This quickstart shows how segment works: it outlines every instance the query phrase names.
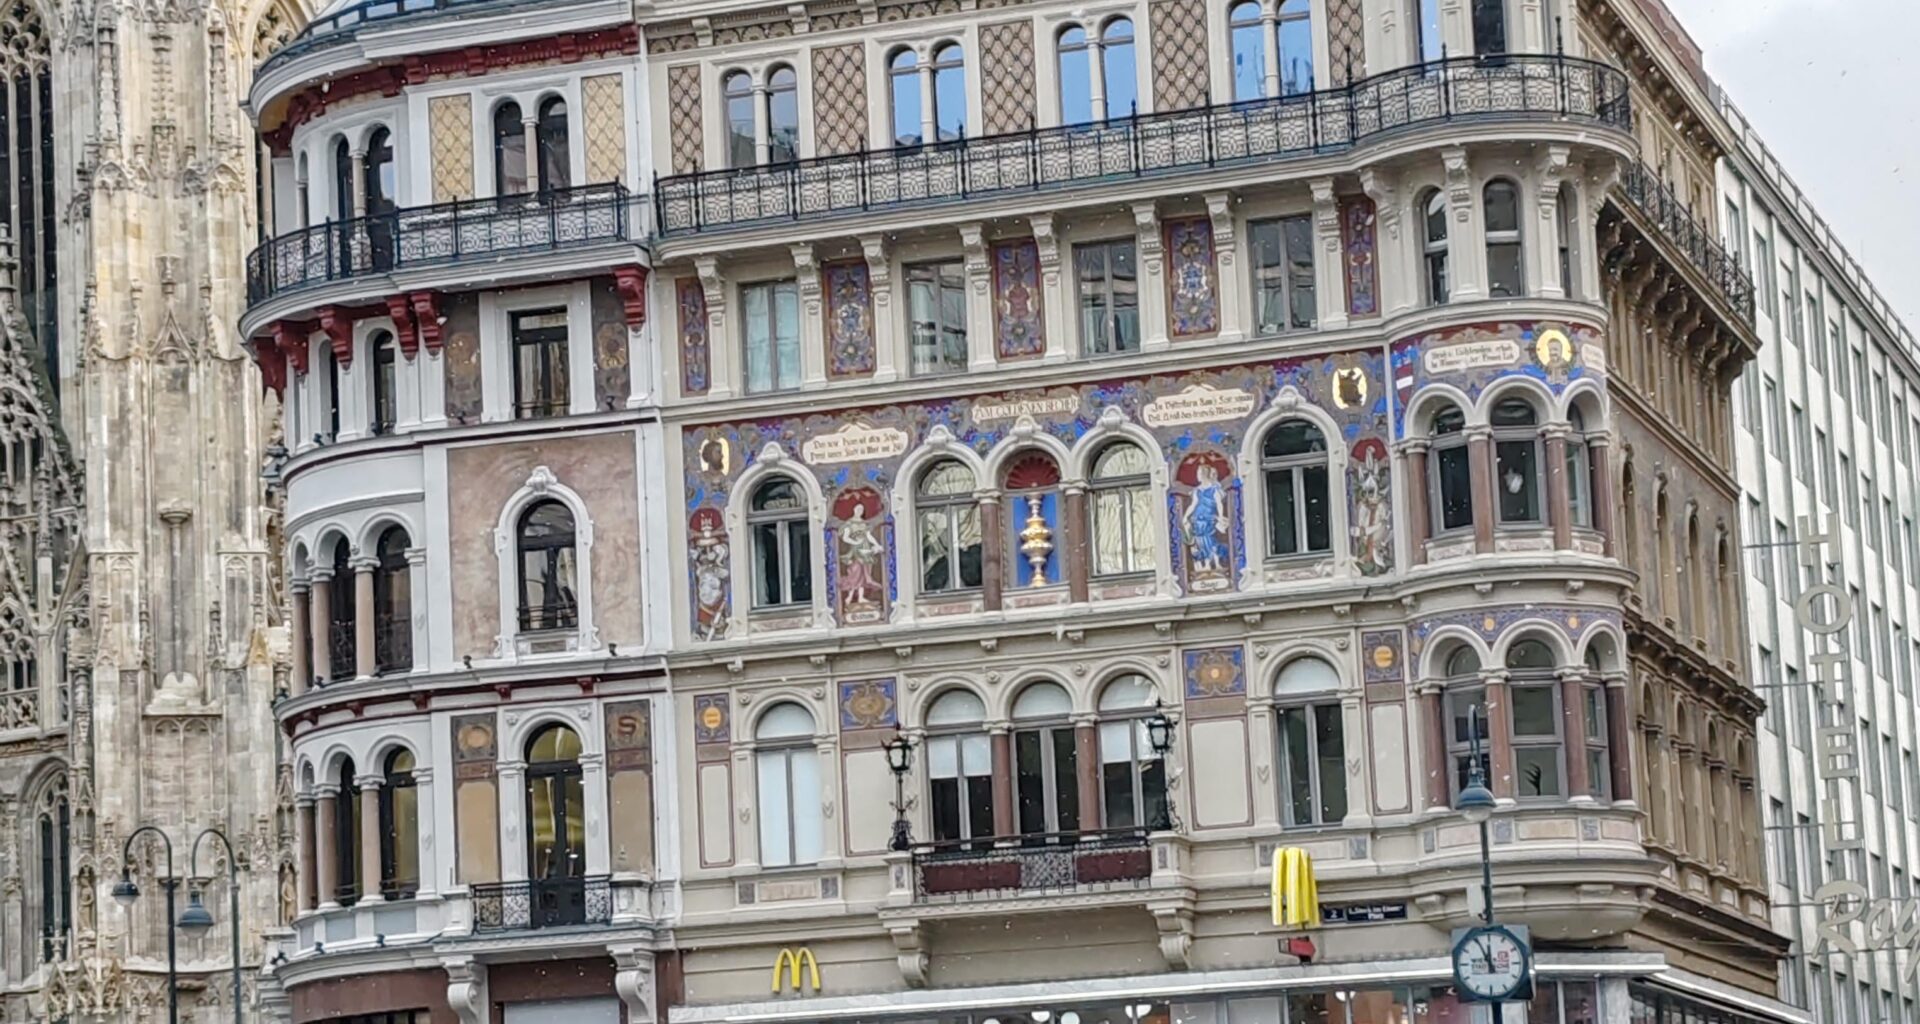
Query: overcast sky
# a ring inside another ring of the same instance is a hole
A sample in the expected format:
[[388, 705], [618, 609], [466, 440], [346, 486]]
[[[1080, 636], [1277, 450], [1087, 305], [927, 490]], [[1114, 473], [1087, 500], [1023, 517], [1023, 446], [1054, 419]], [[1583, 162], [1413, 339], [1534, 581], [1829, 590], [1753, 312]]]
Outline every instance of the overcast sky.
[[1666, 0], [1705, 52], [1708, 72], [1719, 82], [1911, 330], [1920, 332], [1920, 0]]

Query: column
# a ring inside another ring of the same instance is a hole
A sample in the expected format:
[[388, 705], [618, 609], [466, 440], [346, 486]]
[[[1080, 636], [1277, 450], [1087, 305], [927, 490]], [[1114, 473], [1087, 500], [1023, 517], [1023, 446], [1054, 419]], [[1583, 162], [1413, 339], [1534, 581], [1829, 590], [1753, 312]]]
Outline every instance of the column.
[[290, 585], [292, 596], [292, 610], [289, 624], [290, 631], [292, 694], [297, 696], [307, 691], [313, 678], [309, 660], [311, 629], [308, 585], [304, 579], [295, 579]]
[[[437, 891], [437, 882], [441, 869], [434, 853], [433, 838], [436, 833], [432, 766], [419, 765], [414, 771], [418, 824], [416, 853], [419, 876], [417, 881], [416, 898], [424, 899], [433, 897]], [[453, 849], [449, 842], [448, 857], [452, 857]]]
[[500, 850], [501, 882], [525, 882], [528, 877], [526, 822], [525, 761], [497, 762], [498, 790], [498, 819], [501, 839]]
[[1070, 601], [1085, 602], [1089, 596], [1089, 574], [1086, 530], [1082, 527], [1087, 521], [1088, 506], [1085, 484], [1077, 483], [1067, 485], [1063, 493], [1061, 526], [1053, 540], [1057, 546], [1056, 553], [1065, 552], [1059, 563], [1065, 570], [1069, 582]]
[[582, 784], [585, 800], [586, 842], [586, 860], [585, 871], [588, 876], [602, 876], [611, 874], [611, 849], [609, 829], [610, 815], [605, 757], [604, 753], [583, 753], [578, 759], [582, 769]]
[[352, 179], [350, 184], [351, 196], [351, 211], [354, 218], [365, 217], [367, 210], [367, 200], [365, 184], [365, 162], [366, 152], [363, 148], [350, 151], [350, 164]]
[[930, 145], [939, 141], [935, 124], [935, 105], [933, 92], [934, 86], [931, 53], [918, 54], [916, 68], [919, 86], [920, 104], [921, 140]]
[[331, 617], [331, 587], [332, 572], [330, 568], [317, 567], [310, 572], [310, 629], [313, 678], [322, 685], [331, 678], [331, 653], [329, 645], [329, 629]]
[[311, 795], [303, 795], [297, 799], [296, 825], [298, 830], [298, 862], [297, 909], [301, 913], [312, 911], [318, 905], [317, 890], [317, 879], [315, 801]]
[[824, 303], [816, 251], [810, 243], [795, 243], [789, 247], [795, 270], [795, 280], [800, 319], [798, 326], [803, 386], [810, 388], [821, 386], [827, 382], [826, 333], [823, 311]]
[[[1142, 352], [1165, 350], [1171, 343], [1166, 293], [1166, 270], [1160, 222], [1155, 202], [1150, 201], [1135, 203], [1132, 208], [1136, 227], [1137, 297], [1141, 347]], [[1047, 300], [1065, 302], [1065, 296], [1050, 294]]]
[[366, 679], [373, 677], [377, 671], [375, 649], [374, 572], [378, 565], [377, 559], [364, 557], [353, 560], [355, 595], [355, 640], [356, 678]]
[[423, 668], [430, 661], [428, 619], [425, 607], [416, 605], [428, 592], [428, 581], [426, 569], [427, 549], [423, 546], [406, 548], [409, 577], [409, 628], [411, 637], [410, 653], [411, 667], [415, 669]]
[[1579, 669], [1561, 669], [1556, 673], [1560, 683], [1564, 758], [1567, 766], [1566, 781], [1566, 794], [1570, 800], [1588, 801], [1592, 799], [1593, 787], [1587, 759], [1586, 720], [1584, 697], [1585, 673]]
[[1002, 607], [1005, 535], [1001, 517], [1002, 499], [999, 490], [989, 489], [979, 493], [979, 513], [982, 536], [982, 590], [983, 608], [988, 611], [998, 611]]
[[1346, 270], [1340, 225], [1338, 203], [1331, 176], [1309, 181], [1313, 205], [1313, 246], [1318, 255], [1314, 262], [1314, 272], [1317, 304], [1316, 319], [1319, 330], [1334, 330], [1346, 328], [1348, 322], [1345, 277]]
[[[1632, 737], [1629, 723], [1628, 692], [1627, 679], [1624, 673], [1609, 673], [1604, 676], [1606, 702], [1609, 768], [1612, 782], [1612, 796], [1615, 803], [1633, 803], [1635, 799], [1633, 783], [1631, 748]], [[1648, 763], [1652, 764], [1654, 752], [1648, 751]]]
[[1406, 482], [1407, 534], [1409, 549], [1409, 564], [1417, 566], [1426, 563], [1425, 547], [1431, 524], [1428, 493], [1427, 456], [1431, 446], [1426, 438], [1414, 438], [1401, 442], [1401, 454], [1403, 466], [1402, 479]]
[[1238, 260], [1236, 227], [1231, 193], [1218, 192], [1205, 194], [1208, 215], [1212, 225], [1215, 252], [1219, 329], [1216, 340], [1222, 343], [1239, 342], [1249, 333], [1246, 325], [1248, 302], [1245, 296], [1247, 280]]
[[1104, 827], [1101, 815], [1099, 773], [1100, 769], [1097, 724], [1093, 716], [1078, 716], [1073, 720], [1076, 756], [1080, 828], [1081, 832], [1096, 831]]
[[317, 828], [314, 837], [318, 910], [337, 909], [338, 875], [335, 802], [338, 796], [338, 787], [323, 786], [316, 789]]
[[984, 237], [984, 225], [978, 222], [959, 225], [966, 282], [966, 306], [968, 329], [968, 362], [970, 371], [981, 372], [993, 369], [997, 361], [991, 263], [988, 246]]
[[1421, 759], [1426, 775], [1426, 799], [1428, 811], [1449, 811], [1451, 807], [1450, 792], [1450, 776], [1451, 768], [1447, 754], [1448, 732], [1444, 701], [1444, 688], [1437, 682], [1429, 681], [1421, 685], [1418, 692], [1423, 713], [1424, 750]]
[[[889, 245], [885, 236], [874, 235], [861, 237], [862, 250], [869, 274], [869, 284], [872, 306], [872, 325], [875, 347], [875, 368], [872, 380], [881, 384], [899, 378], [899, 352], [906, 332], [896, 329], [893, 305], [894, 293]], [[929, 96], [925, 101], [930, 105], [932, 100]]]
[[769, 123], [766, 82], [757, 75], [752, 89], [754, 116], [755, 160], [757, 164], [764, 165], [770, 163], [770, 127]]
[[997, 837], [1013, 836], [1018, 830], [1013, 779], [1015, 770], [1013, 763], [1010, 723], [996, 722], [987, 726], [990, 737], [993, 775], [992, 788], [994, 831]]
[[[1455, 146], [1443, 149], [1441, 153], [1446, 180], [1443, 186], [1448, 205], [1448, 252], [1449, 300], [1454, 303], [1478, 300], [1485, 296], [1485, 257], [1479, 220], [1475, 213], [1476, 205], [1468, 157], [1464, 147]], [[1416, 217], [1424, 217], [1424, 211], [1416, 211]]]
[[[526, 172], [527, 188], [529, 193], [536, 193], [541, 190], [539, 150], [538, 142], [537, 117], [529, 117], [523, 120], [523, 135], [526, 158]], [[757, 105], [764, 108], [764, 101]], [[760, 161], [765, 163], [764, 156]]]
[[1038, 268], [1042, 291], [1042, 314], [1045, 331], [1045, 351], [1042, 361], [1046, 363], [1060, 362], [1068, 358], [1070, 346], [1074, 345], [1069, 336], [1071, 331], [1078, 331], [1066, 298], [1067, 292], [1063, 286], [1061, 247], [1055, 229], [1053, 214], [1049, 212], [1031, 216], [1029, 220], [1036, 246]]
[[1617, 557], [1614, 541], [1614, 505], [1613, 484], [1608, 441], [1605, 435], [1590, 435], [1587, 441], [1591, 471], [1591, 520], [1594, 528], [1601, 536], [1604, 554]]
[[384, 899], [381, 886], [382, 876], [380, 795], [386, 779], [380, 774], [368, 774], [355, 778], [360, 790], [359, 828], [361, 880], [361, 903], [376, 902]]
[[1568, 428], [1560, 423], [1543, 428], [1545, 454], [1547, 517], [1551, 530], [1554, 550], [1569, 550], [1572, 546], [1570, 507], [1570, 485], [1566, 472], [1566, 459]]
[[1496, 480], [1491, 430], [1487, 427], [1479, 426], [1468, 429], [1468, 440], [1476, 553], [1491, 553], [1494, 548], [1493, 536], [1496, 510], [1494, 499]]
[[1485, 686], [1485, 702], [1483, 710], [1487, 718], [1487, 728], [1489, 743], [1489, 785], [1496, 798], [1504, 802], [1513, 802], [1516, 793], [1511, 728], [1511, 720], [1508, 676], [1504, 670], [1482, 671], [1481, 677]]
[[1263, 70], [1262, 97], [1280, 97], [1280, 57], [1275, 20], [1271, 15], [1272, 7], [1282, 0], [1268, 0], [1263, 5], [1260, 33], [1263, 40]]

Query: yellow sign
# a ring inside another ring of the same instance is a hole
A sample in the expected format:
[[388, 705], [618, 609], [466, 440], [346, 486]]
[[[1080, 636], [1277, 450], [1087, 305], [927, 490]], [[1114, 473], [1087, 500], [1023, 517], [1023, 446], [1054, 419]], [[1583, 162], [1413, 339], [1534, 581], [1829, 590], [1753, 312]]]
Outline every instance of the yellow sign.
[[803, 946], [798, 948], [783, 948], [780, 952], [773, 970], [771, 990], [775, 995], [783, 991], [783, 972], [790, 972], [790, 981], [793, 992], [804, 992], [802, 970], [806, 971], [805, 979], [813, 992], [818, 993], [821, 987], [820, 971], [816, 958], [809, 948]]
[[1274, 850], [1272, 864], [1271, 897], [1272, 919], [1274, 926], [1289, 929], [1317, 928], [1322, 922], [1312, 861], [1306, 850], [1295, 847], [1281, 847]]

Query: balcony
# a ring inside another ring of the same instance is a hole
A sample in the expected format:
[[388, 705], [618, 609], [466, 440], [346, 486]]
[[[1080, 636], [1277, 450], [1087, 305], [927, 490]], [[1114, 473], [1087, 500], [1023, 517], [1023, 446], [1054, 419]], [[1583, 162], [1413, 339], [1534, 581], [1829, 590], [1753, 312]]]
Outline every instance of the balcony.
[[631, 197], [624, 185], [607, 183], [518, 195], [435, 204], [316, 225], [268, 240], [248, 256], [247, 273], [249, 306], [310, 287], [413, 269], [454, 264], [468, 260], [549, 252], [633, 240], [629, 230]]
[[257, 70], [262, 73], [299, 55], [353, 39], [353, 31], [363, 26], [415, 15], [500, 4], [502, 0], [363, 0], [357, 3], [332, 4], [304, 28], [299, 35], [271, 55]]
[[1394, 132], [1442, 123], [1545, 121], [1594, 124], [1626, 132], [1631, 124], [1626, 78], [1608, 65], [1561, 55], [1512, 55], [1493, 58], [1457, 58], [1404, 68], [1319, 92], [940, 143], [658, 178], [654, 197], [661, 236], [684, 236], [790, 221], [855, 215], [875, 210], [925, 206], [1283, 160], [1339, 152]]
[[473, 885], [470, 890], [475, 933], [489, 933], [590, 925], [605, 925], [611, 921], [613, 905], [611, 880], [607, 875], [581, 878], [560, 878]]
[[1650, 222], [1655, 233], [1668, 244], [1677, 248], [1701, 275], [1705, 277], [1719, 300], [1733, 310], [1745, 325], [1752, 327], [1755, 311], [1755, 296], [1752, 281], [1737, 259], [1724, 249], [1710, 230], [1696, 218], [1691, 210], [1654, 169], [1636, 162], [1629, 165], [1620, 182], [1619, 193], [1638, 214]]
[[1045, 895], [1146, 889], [1152, 874], [1152, 859], [1147, 831], [1130, 829], [1104, 832], [1025, 836], [1006, 839], [923, 844], [912, 851], [913, 895], [914, 903], [948, 903], [1006, 899], [1028, 894]]

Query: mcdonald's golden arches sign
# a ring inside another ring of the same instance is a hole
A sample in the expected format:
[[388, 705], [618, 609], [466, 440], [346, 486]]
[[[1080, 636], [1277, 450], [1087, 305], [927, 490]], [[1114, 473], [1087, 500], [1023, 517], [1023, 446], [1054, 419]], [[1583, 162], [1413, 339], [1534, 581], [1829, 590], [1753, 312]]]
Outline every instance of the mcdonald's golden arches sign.
[[775, 994], [781, 993], [789, 981], [793, 992], [799, 993], [807, 991], [807, 985], [815, 994], [821, 990], [821, 977], [817, 961], [810, 948], [802, 946], [797, 948], [787, 947], [780, 951], [773, 969], [771, 991]]

